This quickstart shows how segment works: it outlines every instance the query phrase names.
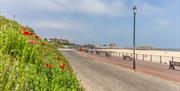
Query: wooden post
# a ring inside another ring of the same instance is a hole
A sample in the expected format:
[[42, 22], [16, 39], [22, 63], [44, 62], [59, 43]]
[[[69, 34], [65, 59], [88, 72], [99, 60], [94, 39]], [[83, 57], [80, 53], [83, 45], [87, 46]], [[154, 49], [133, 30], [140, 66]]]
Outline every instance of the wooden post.
[[152, 62], [152, 55], [150, 55], [150, 62]]
[[174, 61], [174, 57], [172, 57], [172, 61]]
[[138, 60], [138, 54], [136, 54], [136, 60]]
[[162, 56], [160, 56], [160, 63], [162, 63]]

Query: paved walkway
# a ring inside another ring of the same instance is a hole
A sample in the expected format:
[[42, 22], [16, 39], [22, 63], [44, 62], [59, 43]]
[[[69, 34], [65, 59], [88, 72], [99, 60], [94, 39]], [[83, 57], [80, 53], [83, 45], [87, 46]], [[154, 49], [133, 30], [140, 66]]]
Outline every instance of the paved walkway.
[[[174, 67], [177, 69], [173, 70], [169, 70], [169, 65], [165, 64], [162, 64], [147, 62], [139, 60], [136, 60], [136, 71], [138, 71], [151, 75], [159, 77], [163, 79], [169, 80], [171, 81], [180, 82], [180, 67]], [[79, 54], [84, 55], [88, 55], [89, 57], [98, 59], [102, 61], [107, 62], [111, 64], [119, 65], [124, 67], [132, 69], [132, 61], [125, 61], [121, 59], [123, 58], [119, 57], [107, 57], [103, 55], [89, 54], [81, 52], [78, 52]]]
[[63, 52], [64, 56], [68, 59], [74, 70], [77, 74], [78, 77], [81, 81], [87, 91], [180, 91], [180, 84], [178, 83], [168, 81], [160, 79], [156, 77], [147, 75], [140, 72], [134, 72], [133, 70], [127, 69], [118, 65], [117, 65], [110, 63], [106, 63], [108, 62], [107, 60], [105, 61], [103, 57], [99, 57], [95, 55], [91, 55], [83, 53], [75, 52]]

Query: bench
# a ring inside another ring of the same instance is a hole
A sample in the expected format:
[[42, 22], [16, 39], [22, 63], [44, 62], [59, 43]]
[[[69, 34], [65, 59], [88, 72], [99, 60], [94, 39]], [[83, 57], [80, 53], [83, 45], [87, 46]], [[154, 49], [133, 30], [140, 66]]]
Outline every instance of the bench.
[[86, 54], [87, 53], [90, 51], [86, 50]]
[[93, 52], [91, 49], [90, 53], [92, 54]]
[[169, 62], [169, 69], [173, 69], [174, 71], [175, 67], [173, 66], [180, 66], [180, 62], [170, 61]]
[[95, 52], [97, 53], [95, 54], [100, 55], [100, 52], [98, 51]]
[[132, 60], [133, 59], [129, 56], [125, 55], [121, 56], [123, 57], [123, 60], [128, 61]]
[[110, 53], [106, 52], [105, 55], [106, 57], [110, 57], [112, 55]]

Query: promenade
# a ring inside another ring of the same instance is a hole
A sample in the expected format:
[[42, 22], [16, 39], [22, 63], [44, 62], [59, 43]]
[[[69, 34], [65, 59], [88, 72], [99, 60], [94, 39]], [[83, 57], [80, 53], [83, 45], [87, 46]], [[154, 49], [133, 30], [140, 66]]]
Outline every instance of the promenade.
[[[154, 63], [140, 60], [136, 60], [136, 69], [135, 71], [141, 72], [154, 76], [156, 76], [163, 79], [177, 82], [180, 82], [180, 67], [176, 66], [175, 65], [175, 70], [171, 70], [169, 69], [169, 65], [165, 64]], [[88, 56], [88, 57], [103, 61], [104, 62], [111, 63], [109, 64], [114, 64], [120, 66], [124, 66], [122, 67], [128, 68], [133, 70], [132, 67], [133, 64], [132, 61], [126, 61], [121, 59], [123, 58], [116, 56], [107, 57], [103, 55], [96, 55], [95, 53], [91, 54], [91, 53], [78, 52], [79, 54]]]
[[[72, 66], [74, 71], [77, 75], [81, 82], [85, 88], [86, 91], [179, 91], [180, 89], [180, 83], [178, 82], [173, 81], [169, 81], [162, 79], [159, 77], [152, 75], [141, 73], [139, 68], [135, 71], [130, 68], [131, 63], [121, 62], [122, 61], [118, 59], [120, 58], [112, 57], [98, 56], [94, 54], [84, 53], [85, 52], [71, 51], [62, 51], [63, 55], [67, 58]], [[172, 71], [172, 75], [178, 75], [178, 71]], [[151, 73], [153, 72], [147, 71]], [[165, 69], [164, 72], [166, 72]], [[156, 69], [151, 69], [154, 70]]]

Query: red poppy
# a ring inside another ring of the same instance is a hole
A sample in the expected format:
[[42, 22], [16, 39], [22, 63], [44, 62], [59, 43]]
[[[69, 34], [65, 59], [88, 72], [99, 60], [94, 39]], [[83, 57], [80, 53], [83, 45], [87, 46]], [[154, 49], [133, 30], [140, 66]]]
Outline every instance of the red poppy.
[[65, 64], [61, 63], [60, 66], [61, 69], [64, 70]]
[[49, 64], [49, 68], [52, 69], [52, 64]]
[[29, 44], [36, 44], [36, 41], [34, 40], [29, 40]]
[[28, 35], [31, 33], [27, 31], [24, 31], [23, 34], [27, 36]]
[[35, 36], [36, 39], [40, 39], [40, 36]]

